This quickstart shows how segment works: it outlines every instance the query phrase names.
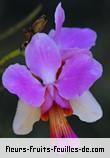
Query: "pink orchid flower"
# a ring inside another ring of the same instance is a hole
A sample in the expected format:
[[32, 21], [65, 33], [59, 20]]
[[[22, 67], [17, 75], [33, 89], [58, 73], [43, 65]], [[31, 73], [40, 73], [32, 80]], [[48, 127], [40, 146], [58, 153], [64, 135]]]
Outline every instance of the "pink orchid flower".
[[[88, 122], [92, 122], [96, 121], [102, 117], [102, 111], [99, 104], [88, 90], [93, 85], [95, 81], [101, 77], [102, 73], [102, 68], [101, 64], [92, 57], [89, 50], [95, 41], [96, 35], [92, 30], [87, 29], [83, 29], [61, 28], [64, 20], [64, 12], [60, 3], [56, 10], [55, 14], [56, 30], [52, 31], [48, 35], [44, 33], [38, 33], [33, 36], [32, 39], [25, 49], [25, 58], [27, 66], [18, 64], [10, 65], [5, 71], [2, 78], [4, 87], [8, 89], [9, 92], [16, 94], [19, 98], [17, 109], [13, 123], [13, 129], [16, 134], [27, 134], [32, 131], [33, 126], [35, 122], [40, 120], [47, 121], [49, 120], [50, 126], [50, 136], [58, 138], [62, 137], [73, 138], [77, 137], [73, 130], [67, 121], [66, 117], [72, 115], [76, 115], [83, 121]], [[69, 36], [69, 34], [72, 30], [72, 32]], [[61, 38], [64, 36], [64, 39]]]

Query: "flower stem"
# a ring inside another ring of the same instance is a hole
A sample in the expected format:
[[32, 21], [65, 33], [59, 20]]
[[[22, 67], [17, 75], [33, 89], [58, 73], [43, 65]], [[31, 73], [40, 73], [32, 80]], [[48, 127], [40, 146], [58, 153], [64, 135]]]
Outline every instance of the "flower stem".
[[39, 4], [32, 13], [31, 13], [24, 19], [20, 22], [14, 26], [10, 28], [6, 31], [1, 34], [0, 37], [0, 41], [4, 40], [5, 39], [15, 33], [19, 30], [21, 29], [26, 25], [32, 20], [34, 19], [37, 14], [41, 11], [42, 7], [42, 6], [43, 5]]
[[22, 53], [19, 49], [17, 49], [4, 56], [0, 59], [0, 68], [2, 66], [12, 59], [20, 55], [23, 55], [23, 51]]

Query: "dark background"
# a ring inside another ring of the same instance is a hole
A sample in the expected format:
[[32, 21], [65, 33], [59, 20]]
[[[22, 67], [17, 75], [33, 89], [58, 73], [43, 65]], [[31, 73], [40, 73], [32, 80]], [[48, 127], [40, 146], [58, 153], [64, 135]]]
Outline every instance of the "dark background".
[[[82, 122], [76, 117], [74, 116], [69, 117], [68, 119], [71, 125], [79, 137], [110, 137], [110, 0], [62, 0], [62, 6], [64, 7], [66, 14], [66, 20], [64, 25], [69, 27], [89, 27], [93, 29], [97, 32], [98, 36], [97, 43], [93, 50], [95, 58], [102, 63], [104, 68], [104, 72], [102, 78], [95, 83], [91, 90], [97, 99], [100, 103], [104, 112], [103, 118], [96, 122], [90, 124]], [[36, 18], [45, 13], [48, 19], [48, 23], [46, 29], [47, 33], [50, 29], [50, 28], [54, 27], [54, 11], [57, 5], [61, 1], [55, 0], [21, 0], [23, 1], [17, 0], [0, 0], [0, 34], [26, 17], [30, 13], [31, 13], [36, 6], [40, 3], [43, 5], [43, 8], [39, 15]], [[22, 137], [20, 136], [16, 136], [12, 131], [12, 121], [14, 116], [17, 103], [17, 97], [9, 93], [5, 90], [6, 91], [0, 92], [0, 137]], [[23, 37], [22, 30], [19, 30], [18, 32], [4, 40], [0, 41], [0, 58], [5, 55], [12, 50], [13, 50], [20, 46], [21, 42], [23, 41]], [[35, 124], [34, 129], [30, 134], [24, 137], [49, 137], [49, 127], [48, 122], [41, 122], [41, 121]], [[23, 58], [19, 57], [9, 62], [6, 66], [7, 66], [11, 63], [19, 62], [23, 63]]]

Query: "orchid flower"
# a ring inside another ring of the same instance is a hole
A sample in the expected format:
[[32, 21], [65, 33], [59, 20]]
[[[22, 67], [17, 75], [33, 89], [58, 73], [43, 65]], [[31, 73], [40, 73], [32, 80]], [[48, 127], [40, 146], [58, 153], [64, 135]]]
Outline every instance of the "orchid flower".
[[54, 41], [47, 35], [43, 33], [39, 33], [34, 35], [31, 41], [26, 48], [25, 55], [27, 67], [23, 65], [16, 64], [9, 66], [6, 70], [3, 75], [3, 84], [11, 93], [16, 94], [19, 98], [17, 110], [14, 120], [13, 125], [13, 129], [16, 134], [28, 134], [32, 129], [33, 124], [41, 118], [41, 119], [45, 121], [49, 120], [50, 123], [51, 137], [76, 137], [75, 133], [72, 130], [65, 117], [73, 114], [78, 115], [81, 120], [89, 122], [96, 121], [102, 116], [102, 112], [99, 105], [87, 90], [91, 87], [94, 82], [101, 76], [102, 72], [102, 67], [97, 61], [87, 54], [87, 52], [79, 53], [76, 52], [72, 58], [62, 63], [62, 59], [58, 48]]
[[[50, 125], [50, 136], [58, 138], [63, 137], [72, 138], [76, 138], [77, 136], [69, 124], [66, 118], [71, 115], [75, 115], [79, 117], [83, 121], [88, 122], [92, 122], [96, 121], [102, 117], [102, 111], [100, 106], [93, 96], [88, 90], [93, 85], [95, 81], [101, 77], [102, 73], [102, 68], [101, 64], [97, 61], [90, 55], [91, 53], [89, 50], [95, 41], [96, 36], [94, 32], [88, 29], [69, 29], [75, 33], [76, 34], [68, 37], [69, 33], [66, 33], [70, 30], [66, 28], [61, 28], [64, 20], [64, 12], [59, 3], [55, 13], [56, 21], [56, 30], [52, 31], [48, 35], [44, 33], [38, 33], [33, 36], [30, 42], [27, 46], [25, 50], [25, 58], [27, 66], [18, 64], [10, 65], [5, 71], [2, 78], [3, 84], [6, 89], [11, 93], [17, 95], [19, 99], [16, 112], [13, 123], [13, 131], [17, 134], [21, 135], [27, 134], [32, 131], [34, 123], [40, 120], [45, 121], [49, 121]], [[62, 39], [63, 33], [65, 34], [65, 40]], [[69, 40], [73, 38], [74, 42], [73, 43]], [[71, 42], [71, 44], [68, 43]]]

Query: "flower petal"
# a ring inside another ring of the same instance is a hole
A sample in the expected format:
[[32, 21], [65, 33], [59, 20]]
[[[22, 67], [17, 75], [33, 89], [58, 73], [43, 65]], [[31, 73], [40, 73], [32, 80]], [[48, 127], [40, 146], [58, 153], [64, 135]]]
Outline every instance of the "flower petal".
[[13, 123], [13, 129], [14, 133], [20, 135], [24, 135], [30, 133], [32, 131], [34, 123], [37, 121], [39, 121], [40, 117], [40, 109], [38, 108], [32, 107], [32, 105], [28, 105], [28, 104], [21, 100], [19, 100], [18, 103], [16, 112]]
[[88, 50], [88, 49], [72, 48], [68, 49], [62, 49], [61, 54], [62, 58], [64, 61], [73, 57], [76, 55], [79, 55], [79, 57], [81, 53], [82, 55], [82, 53], [88, 55], [92, 57], [92, 53], [89, 51]]
[[48, 91], [47, 89], [45, 95], [45, 100], [41, 107], [41, 114], [43, 114], [47, 112], [51, 107], [53, 103], [53, 99], [49, 92]]
[[17, 95], [20, 98], [30, 104], [36, 107], [41, 105], [43, 103], [44, 99], [44, 95], [45, 89], [36, 78], [34, 78], [30, 72], [26, 67], [27, 66], [16, 64], [9, 66], [4, 73], [3, 76], [2, 80], [3, 82], [4, 87], [10, 91], [8, 92], [10, 92]]
[[91, 29], [87, 28], [62, 28], [60, 32], [59, 32], [56, 37], [56, 31], [52, 30], [50, 31], [49, 36], [54, 39], [57, 44], [62, 49], [73, 48], [77, 47], [80, 48], [84, 48], [89, 49], [93, 46], [95, 45], [97, 34], [96, 36], [96, 32]]
[[56, 84], [57, 89], [59, 90], [59, 94], [66, 99], [72, 99], [72, 98], [77, 96], [82, 95], [83, 92], [89, 89], [92, 85], [102, 74], [102, 68], [101, 64], [96, 61], [96, 60], [85, 54], [80, 55], [80, 57], [78, 53], [78, 55], [75, 55], [72, 59], [68, 60], [67, 61], [65, 65], [63, 67], [62, 71]]
[[63, 98], [59, 95], [57, 90], [55, 88], [54, 100], [61, 108], [70, 109], [71, 109], [71, 107], [69, 101]]
[[55, 14], [55, 22], [56, 26], [55, 26], [57, 34], [58, 32], [59, 34], [59, 30], [60, 31], [62, 26], [65, 19], [65, 14], [63, 8], [61, 7], [61, 3], [59, 3], [56, 9]]
[[58, 49], [56, 45], [52, 39], [48, 37], [49, 36], [43, 33], [36, 33], [38, 34], [34, 35], [31, 41], [26, 48], [25, 54], [26, 56], [26, 62], [31, 71], [38, 76], [41, 77], [45, 84], [46, 83], [50, 83], [54, 82], [56, 76], [55, 76], [57, 71], [60, 66], [61, 62], [60, 54]]
[[100, 119], [102, 116], [103, 115], [102, 110], [99, 104], [94, 97], [89, 91], [86, 91], [84, 94], [77, 98], [70, 101], [71, 105], [73, 109], [74, 114], [78, 116], [80, 119], [81, 120], [87, 122], [94, 122]]

